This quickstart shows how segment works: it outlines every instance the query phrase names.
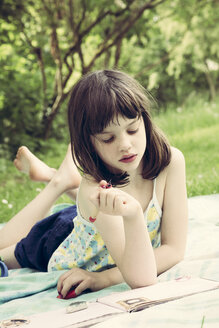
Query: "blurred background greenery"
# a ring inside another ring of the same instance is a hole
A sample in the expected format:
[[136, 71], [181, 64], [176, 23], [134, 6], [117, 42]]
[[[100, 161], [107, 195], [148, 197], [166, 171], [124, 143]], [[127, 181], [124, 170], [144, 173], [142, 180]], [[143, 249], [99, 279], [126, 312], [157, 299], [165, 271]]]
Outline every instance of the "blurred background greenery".
[[[68, 98], [71, 88], [81, 75], [93, 70], [105, 68], [115, 68], [123, 70], [135, 77], [153, 96], [158, 101], [153, 113], [154, 118], [170, 139], [171, 143], [182, 150], [186, 159], [188, 196], [215, 193], [219, 193], [219, 98], [217, 94], [219, 75], [219, 26], [218, 22], [219, 4], [218, 0], [51, 0], [1, 0], [0, 5], [0, 186], [0, 220], [7, 220], [36, 195], [44, 185], [31, 182], [28, 178], [15, 170], [12, 161], [19, 145], [26, 145], [43, 160], [53, 167], [58, 167], [65, 153], [67, 144], [69, 140], [66, 111]], [[68, 201], [64, 196], [60, 201]]]

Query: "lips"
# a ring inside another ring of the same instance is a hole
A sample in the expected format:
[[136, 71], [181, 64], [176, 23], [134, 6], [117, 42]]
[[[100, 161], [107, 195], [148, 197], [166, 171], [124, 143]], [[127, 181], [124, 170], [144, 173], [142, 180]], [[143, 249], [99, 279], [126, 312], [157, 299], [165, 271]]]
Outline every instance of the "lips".
[[132, 162], [136, 159], [137, 155], [136, 154], [132, 154], [130, 155], [124, 155], [119, 161], [123, 163], [128, 163]]

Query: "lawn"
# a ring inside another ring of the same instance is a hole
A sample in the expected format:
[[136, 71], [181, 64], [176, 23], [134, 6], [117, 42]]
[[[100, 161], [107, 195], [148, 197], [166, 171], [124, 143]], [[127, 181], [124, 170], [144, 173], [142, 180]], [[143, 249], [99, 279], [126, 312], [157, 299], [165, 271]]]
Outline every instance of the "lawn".
[[[183, 107], [171, 108], [155, 116], [154, 118], [159, 127], [166, 133], [172, 145], [180, 149], [184, 154], [186, 160], [188, 197], [199, 195], [203, 195], [219, 193], [219, 99], [213, 103], [206, 102], [200, 97], [193, 97], [193, 100], [188, 99]], [[4, 159], [0, 159], [0, 222], [7, 221], [31, 200], [35, 197], [40, 190], [44, 187], [44, 184], [30, 181], [27, 176], [17, 171], [11, 162]], [[48, 141], [49, 148], [45, 147], [38, 156], [49, 165], [57, 168], [61, 162], [66, 152], [67, 145], [58, 143], [53, 140]], [[58, 202], [69, 202], [68, 196], [62, 196]]]
[[184, 154], [186, 162], [188, 196], [190, 197], [198, 195], [203, 195], [219, 193], [219, 99], [213, 103], [204, 102], [202, 99], [197, 99], [197, 103], [192, 102], [183, 107], [170, 110], [155, 117], [156, 122], [165, 132], [169, 139], [172, 145], [180, 149]]

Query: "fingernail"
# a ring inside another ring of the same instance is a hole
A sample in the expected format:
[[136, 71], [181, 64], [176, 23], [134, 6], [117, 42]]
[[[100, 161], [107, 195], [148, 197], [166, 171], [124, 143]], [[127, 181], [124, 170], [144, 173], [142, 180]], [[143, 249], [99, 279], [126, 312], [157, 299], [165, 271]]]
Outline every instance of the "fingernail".
[[90, 222], [93, 223], [96, 221], [96, 218], [94, 218], [90, 216], [89, 219]]
[[111, 188], [113, 186], [109, 183], [106, 184], [108, 185], [101, 185], [101, 188], [106, 189]]
[[77, 297], [77, 293], [76, 295], [75, 290], [70, 290], [65, 297], [65, 299], [68, 299]]

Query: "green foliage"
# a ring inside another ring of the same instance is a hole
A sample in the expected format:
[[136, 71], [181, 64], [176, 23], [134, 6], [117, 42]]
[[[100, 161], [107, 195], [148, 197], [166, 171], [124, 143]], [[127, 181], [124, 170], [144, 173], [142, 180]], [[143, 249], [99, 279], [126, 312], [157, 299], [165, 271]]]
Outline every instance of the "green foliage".
[[37, 1], [27, 0], [3, 0], [0, 4], [0, 67], [1, 71], [0, 82], [1, 86], [0, 95], [0, 156], [13, 156], [18, 146], [24, 143], [35, 150], [42, 148], [44, 138], [52, 137], [64, 141], [68, 140], [68, 130], [66, 118], [66, 110], [69, 92], [81, 75], [91, 70], [115, 67], [124, 70], [139, 80], [153, 95], [159, 101], [159, 108], [169, 108], [171, 103], [183, 107], [186, 100], [194, 91], [208, 93], [210, 100], [215, 101], [219, 76], [219, 45], [218, 41], [219, 27], [217, 22], [218, 0], [187, 0], [183, 1], [177, 0], [150, 1], [150, 6], [146, 8], [149, 1], [139, 0], [83, 0], [65, 0], [59, 1], [53, 0]]
[[[128, 72], [132, 72], [145, 87], [150, 90], [153, 94], [160, 102], [164, 107], [171, 102], [179, 104], [183, 104], [188, 95], [195, 90], [200, 91], [209, 90], [209, 99], [214, 99], [216, 95], [216, 87], [219, 76], [219, 67], [218, 63], [219, 45], [218, 40], [219, 28], [217, 23], [218, 3], [211, 1], [183, 1], [183, 7], [181, 1], [166, 1], [160, 6], [156, 7], [154, 11], [145, 12], [143, 17], [138, 21], [136, 34], [124, 40], [123, 45], [124, 50], [121, 55], [120, 67], [125, 68]], [[130, 58], [130, 53], [133, 54]]]
[[[39, 81], [31, 77], [25, 69], [23, 71], [23, 65], [19, 59], [17, 62], [16, 69], [10, 69], [10, 60], [14, 59], [8, 56], [7, 60], [8, 68], [0, 78], [1, 90], [0, 113], [0, 120], [2, 123], [2, 127], [0, 131], [0, 139], [2, 143], [0, 150], [8, 148], [12, 154], [21, 143], [28, 143], [34, 140], [37, 136], [40, 126], [40, 105], [39, 100], [40, 96], [40, 86]], [[13, 80], [13, 83], [8, 82]]]

